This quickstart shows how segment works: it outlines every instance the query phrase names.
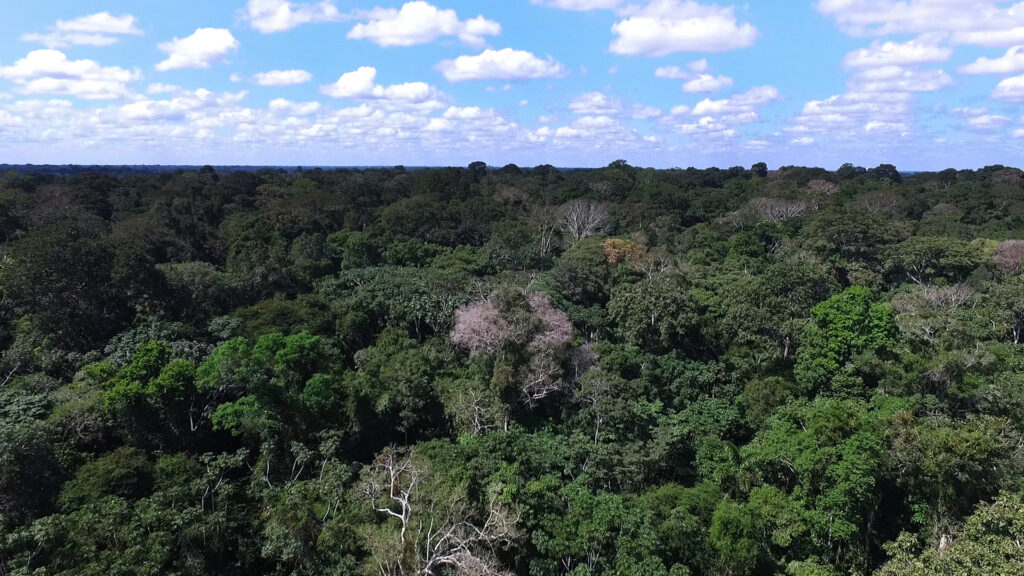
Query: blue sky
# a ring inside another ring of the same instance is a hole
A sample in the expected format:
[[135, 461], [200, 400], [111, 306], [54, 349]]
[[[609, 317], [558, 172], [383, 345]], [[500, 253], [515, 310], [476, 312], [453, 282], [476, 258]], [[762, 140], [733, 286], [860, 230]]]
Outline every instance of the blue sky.
[[640, 166], [814, 165], [834, 168], [847, 161], [867, 166], [890, 162], [905, 170], [978, 167], [996, 163], [1020, 166], [1024, 134], [1024, 4], [978, 0], [782, 0], [737, 4], [699, 0], [509, 0], [350, 1], [224, 0], [129, 1], [47, 0], [14, 4], [0, 24], [0, 162], [324, 165], [464, 165], [477, 159], [493, 164], [599, 166], [621, 157]]

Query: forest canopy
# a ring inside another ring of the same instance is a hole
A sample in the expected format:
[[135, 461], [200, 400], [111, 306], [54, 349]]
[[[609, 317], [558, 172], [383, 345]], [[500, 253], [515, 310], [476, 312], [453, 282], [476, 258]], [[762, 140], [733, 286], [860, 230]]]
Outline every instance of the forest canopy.
[[0, 187], [0, 576], [250, 575], [591, 576], [1023, 574], [1024, 557], [1024, 172], [1003, 166], [902, 175], [895, 166], [818, 168], [643, 169], [619, 160], [600, 170], [560, 170], [552, 166], [340, 170], [233, 170], [6, 172]]

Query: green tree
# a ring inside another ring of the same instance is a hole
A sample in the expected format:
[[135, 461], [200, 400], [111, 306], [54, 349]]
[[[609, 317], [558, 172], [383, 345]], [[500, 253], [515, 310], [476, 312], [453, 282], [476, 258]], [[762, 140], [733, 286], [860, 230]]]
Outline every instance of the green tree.
[[885, 354], [893, 346], [896, 329], [891, 308], [884, 304], [876, 302], [870, 291], [865, 288], [854, 286], [814, 307], [811, 311], [814, 321], [805, 328], [794, 372], [798, 381], [812, 391], [830, 392], [839, 394], [860, 392], [864, 384], [863, 375], [858, 373], [856, 361], [861, 354]]

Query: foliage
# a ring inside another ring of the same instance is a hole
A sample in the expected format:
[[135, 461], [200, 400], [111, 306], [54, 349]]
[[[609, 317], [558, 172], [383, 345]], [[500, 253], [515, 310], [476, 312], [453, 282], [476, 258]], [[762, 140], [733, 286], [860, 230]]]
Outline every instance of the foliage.
[[522, 167], [412, 168], [259, 170], [27, 169], [0, 176], [0, 224], [5, 236], [0, 271], [0, 575], [246, 575], [591, 576], [1020, 574], [1022, 568], [1024, 457], [1024, 198], [1020, 171], [1004, 167], [903, 174], [895, 166], [819, 168], [646, 169], [619, 160], [597, 171]]

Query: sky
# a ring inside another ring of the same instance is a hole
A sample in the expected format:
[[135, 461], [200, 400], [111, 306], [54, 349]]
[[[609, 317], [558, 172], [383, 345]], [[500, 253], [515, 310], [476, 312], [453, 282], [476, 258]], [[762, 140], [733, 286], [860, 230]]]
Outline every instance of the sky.
[[285, 165], [319, 166], [464, 165], [477, 160], [493, 165], [592, 167], [623, 159], [637, 166], [674, 167], [807, 165], [833, 169], [846, 162], [870, 167], [889, 162], [906, 171], [1024, 164], [1024, 3], [971, 0], [754, 0], [745, 4], [706, 0], [312, 0], [42, 0], [10, 3], [0, 22], [0, 163]]

